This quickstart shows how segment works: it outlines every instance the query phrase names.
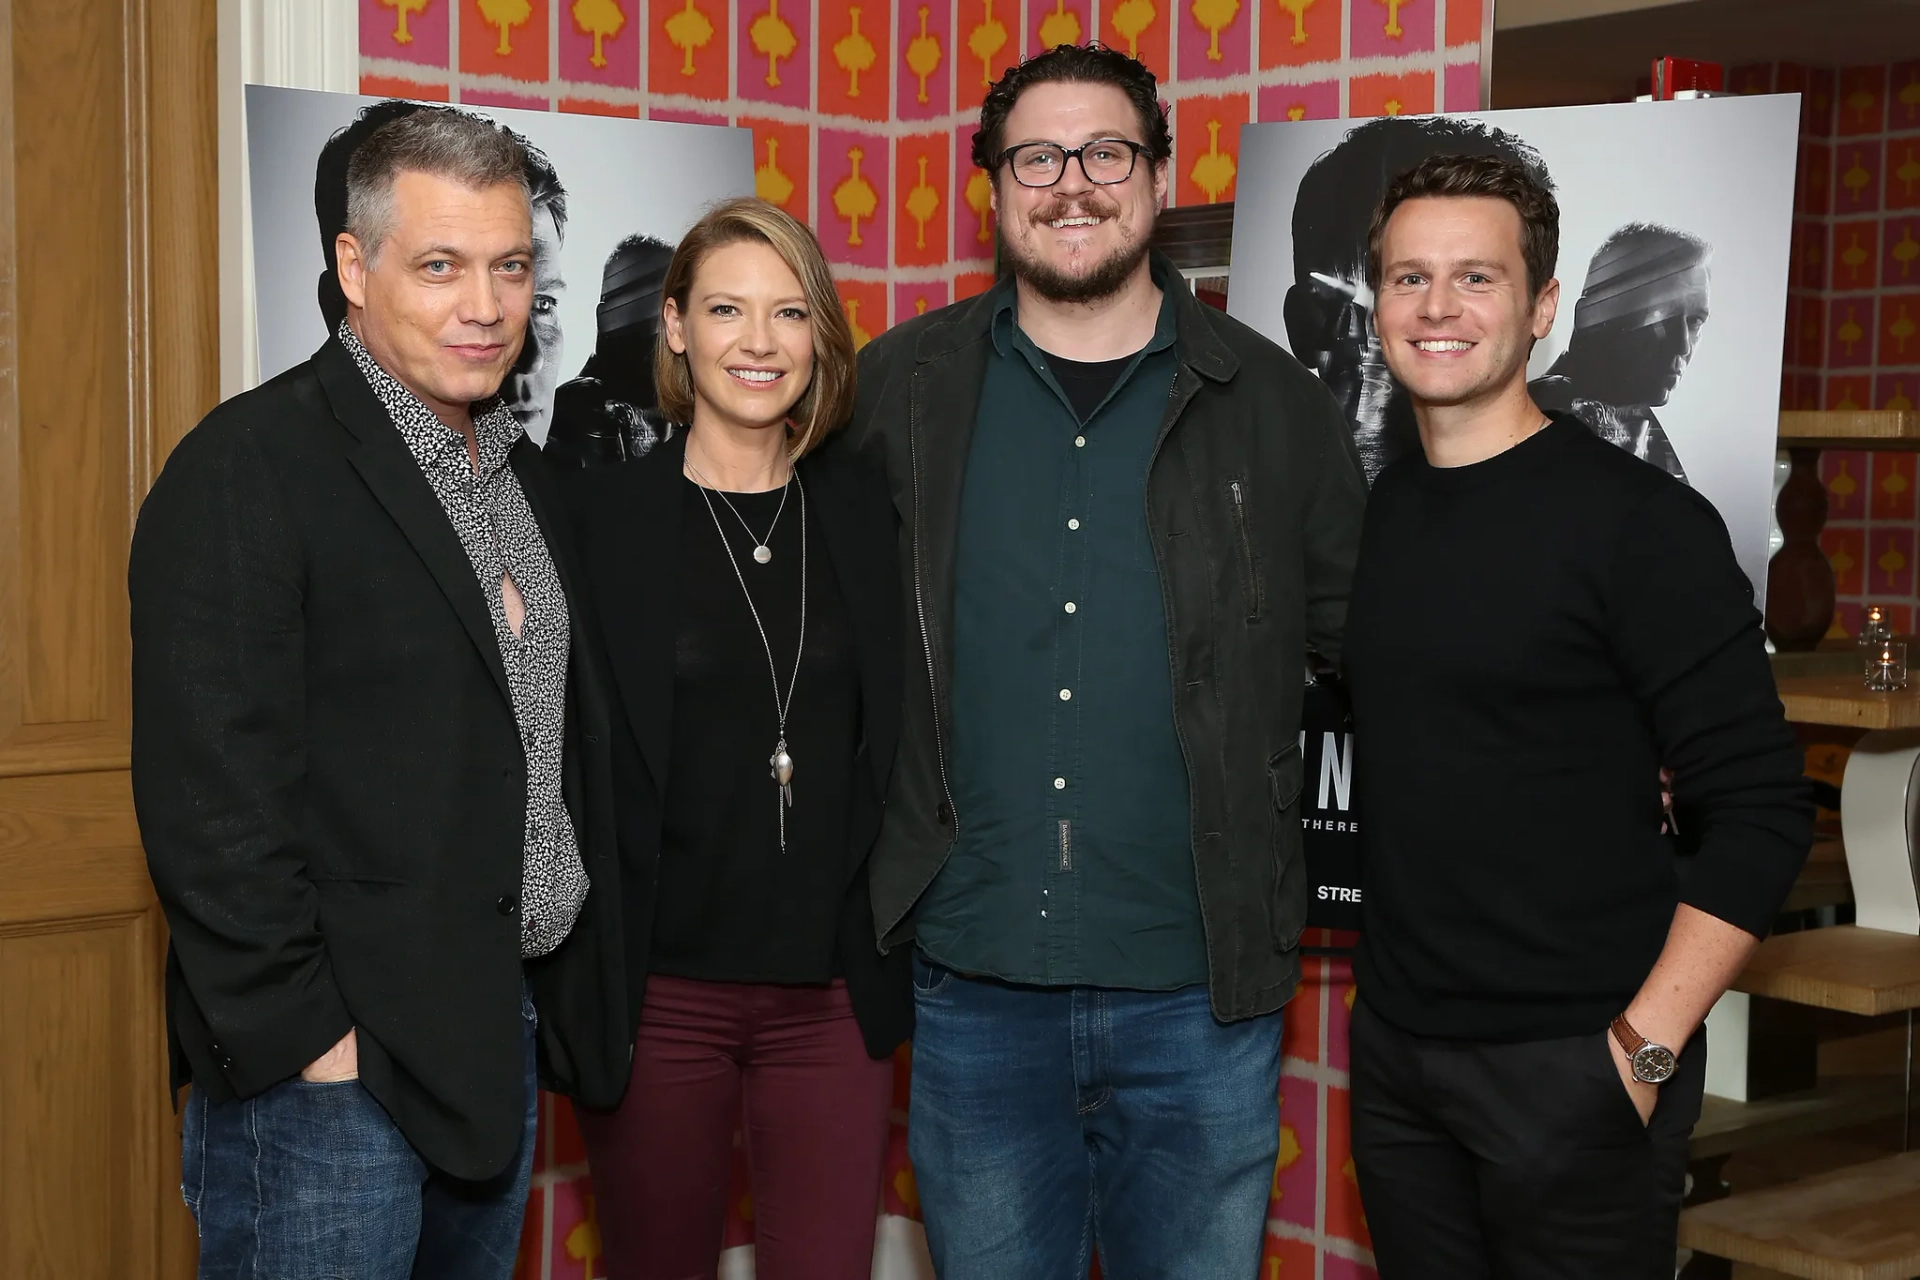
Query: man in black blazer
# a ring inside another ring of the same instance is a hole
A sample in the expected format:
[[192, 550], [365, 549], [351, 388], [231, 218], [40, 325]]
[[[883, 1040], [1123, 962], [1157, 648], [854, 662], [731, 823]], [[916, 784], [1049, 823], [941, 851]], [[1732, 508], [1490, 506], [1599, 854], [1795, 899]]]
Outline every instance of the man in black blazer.
[[617, 1101], [627, 1073], [624, 986], [602, 679], [587, 652], [541, 458], [496, 394], [522, 348], [533, 291], [531, 215], [521, 147], [493, 124], [454, 111], [410, 114], [375, 130], [351, 161], [347, 228], [336, 244], [348, 316], [312, 360], [217, 409], [178, 446], [144, 505], [129, 568], [134, 654], [133, 785], [151, 873], [172, 932], [167, 991], [175, 1085], [190, 1079], [182, 1187], [201, 1227], [201, 1277], [507, 1277], [513, 1268], [531, 1163], [537, 1077], [602, 1106]]

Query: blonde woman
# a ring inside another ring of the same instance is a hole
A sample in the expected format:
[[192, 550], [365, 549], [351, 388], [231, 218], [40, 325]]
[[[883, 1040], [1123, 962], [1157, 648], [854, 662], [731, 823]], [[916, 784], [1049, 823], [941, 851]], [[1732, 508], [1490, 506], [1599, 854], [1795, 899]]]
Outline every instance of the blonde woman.
[[614, 753], [635, 1044], [628, 1094], [613, 1113], [582, 1113], [610, 1274], [626, 1280], [673, 1280], [714, 1275], [729, 1187], [733, 1134], [744, 1104], [759, 1274], [765, 1280], [840, 1280], [869, 1271], [891, 1095], [891, 1052], [911, 1028], [906, 953], [883, 957], [876, 949], [866, 870], [898, 733], [900, 647], [895, 518], [883, 478], [828, 441], [852, 411], [855, 367], [851, 336], [820, 249], [807, 227], [769, 203], [742, 198], [715, 207], [685, 236], [668, 267], [655, 375], [671, 435], [640, 461], [567, 475], [586, 593], [618, 687]]

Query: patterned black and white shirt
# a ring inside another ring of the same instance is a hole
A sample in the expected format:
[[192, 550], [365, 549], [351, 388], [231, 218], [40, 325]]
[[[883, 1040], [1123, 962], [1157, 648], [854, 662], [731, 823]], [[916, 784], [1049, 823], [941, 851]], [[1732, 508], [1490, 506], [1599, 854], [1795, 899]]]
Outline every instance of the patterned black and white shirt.
[[[547, 954], [565, 940], [587, 896], [588, 881], [561, 789], [570, 636], [568, 606], [551, 555], [507, 455], [524, 431], [499, 399], [475, 406], [478, 470], [471, 466], [464, 439], [374, 361], [343, 319], [337, 334], [393, 421], [460, 539], [486, 599], [525, 753], [527, 790], [521, 898], [521, 947], [523, 958]], [[527, 606], [520, 636], [508, 625], [501, 580], [509, 573]]]

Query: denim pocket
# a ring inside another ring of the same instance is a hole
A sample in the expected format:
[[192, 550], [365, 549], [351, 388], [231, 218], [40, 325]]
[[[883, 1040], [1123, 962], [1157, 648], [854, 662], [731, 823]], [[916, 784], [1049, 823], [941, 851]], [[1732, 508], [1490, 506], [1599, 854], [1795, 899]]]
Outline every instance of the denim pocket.
[[912, 959], [912, 983], [916, 996], [928, 997], [939, 994], [952, 980], [953, 972], [944, 966], [927, 960], [916, 950]]

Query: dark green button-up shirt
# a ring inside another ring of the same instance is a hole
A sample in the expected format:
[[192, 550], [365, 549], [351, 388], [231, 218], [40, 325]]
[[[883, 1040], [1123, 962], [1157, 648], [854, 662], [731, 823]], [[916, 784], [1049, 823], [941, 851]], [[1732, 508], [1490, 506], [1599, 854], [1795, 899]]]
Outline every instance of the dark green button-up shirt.
[[1172, 680], [1160, 579], [1145, 515], [1148, 473], [1177, 370], [1174, 299], [1164, 302], [1154, 335], [1083, 424], [1040, 351], [1019, 328], [1012, 290], [993, 316], [992, 346], [967, 463], [956, 551], [951, 783], [960, 821], [957, 845], [916, 912], [917, 945], [934, 960], [957, 970], [1021, 983], [1168, 990], [1208, 980], [1205, 938], [1192, 856], [1188, 776], [1174, 721]]

